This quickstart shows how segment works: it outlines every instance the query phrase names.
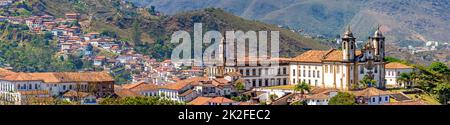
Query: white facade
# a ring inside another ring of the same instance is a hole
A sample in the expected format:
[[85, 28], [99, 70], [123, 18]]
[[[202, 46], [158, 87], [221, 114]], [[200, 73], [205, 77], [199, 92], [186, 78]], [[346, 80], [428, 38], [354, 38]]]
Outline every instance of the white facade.
[[369, 105], [382, 105], [386, 103], [389, 103], [390, 101], [390, 96], [388, 95], [380, 95], [378, 96], [372, 96], [368, 98], [365, 98], [365, 103], [367, 103]]
[[400, 74], [404, 73], [408, 73], [413, 72], [413, 69], [411, 68], [409, 69], [386, 69], [385, 77], [386, 79], [386, 84], [391, 87], [405, 87], [410, 86], [413, 84], [411, 83], [401, 84], [397, 82], [397, 80], [400, 76]]

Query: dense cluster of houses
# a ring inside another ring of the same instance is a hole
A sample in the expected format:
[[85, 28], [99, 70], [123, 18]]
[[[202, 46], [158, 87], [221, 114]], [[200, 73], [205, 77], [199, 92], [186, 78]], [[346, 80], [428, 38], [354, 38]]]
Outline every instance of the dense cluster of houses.
[[[238, 90], [236, 86], [239, 82], [243, 83], [244, 82], [241, 76], [231, 75], [225, 75], [224, 77], [218, 78], [210, 79], [206, 77], [193, 77], [181, 80], [176, 80], [175, 82], [162, 85], [158, 85], [150, 83], [144, 82], [138, 82], [115, 87], [116, 94], [120, 97], [128, 97], [133, 95], [146, 96], [156, 96], [165, 97], [171, 100], [184, 102], [188, 103], [194, 101], [192, 102], [196, 102], [200, 99], [211, 99], [215, 100], [207, 104], [218, 105], [239, 104], [239, 102], [233, 101], [225, 97], [230, 97], [238, 95]], [[223, 100], [224, 102], [221, 103], [217, 100]], [[197, 102], [193, 104], [198, 104]]]

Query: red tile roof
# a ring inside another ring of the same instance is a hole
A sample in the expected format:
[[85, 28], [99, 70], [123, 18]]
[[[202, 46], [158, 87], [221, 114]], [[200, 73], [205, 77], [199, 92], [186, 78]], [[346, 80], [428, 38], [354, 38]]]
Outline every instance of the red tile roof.
[[[332, 49], [327, 51], [317, 50], [311, 50], [304, 53], [296, 57], [291, 59], [292, 62], [300, 62], [315, 63], [327, 61], [338, 62], [344, 61], [343, 58], [342, 53], [344, 53], [340, 50]], [[359, 56], [363, 53], [360, 51], [356, 51], [356, 56]]]
[[396, 62], [392, 62], [385, 65], [386, 70], [387, 69], [411, 69], [414, 67], [408, 66], [407, 65], [400, 63]]

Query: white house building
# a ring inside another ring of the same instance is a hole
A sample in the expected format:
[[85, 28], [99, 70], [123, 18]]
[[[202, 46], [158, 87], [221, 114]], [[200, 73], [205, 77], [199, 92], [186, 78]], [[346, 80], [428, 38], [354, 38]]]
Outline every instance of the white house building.
[[400, 74], [405, 73], [410, 73], [414, 71], [414, 68], [410, 66], [396, 62], [392, 62], [385, 65], [386, 70], [385, 77], [387, 81], [386, 82], [387, 86], [392, 87], [407, 87], [412, 86], [412, 84], [411, 82], [405, 83], [401, 83], [397, 82], [397, 80], [400, 76]]
[[354, 91], [353, 93], [356, 97], [356, 101], [358, 104], [375, 105], [383, 105], [389, 103], [390, 103], [390, 97], [391, 93], [387, 91], [383, 91], [375, 88], [374, 87], [370, 87], [363, 90], [358, 91]]
[[338, 92], [338, 90], [334, 89], [326, 89], [318, 88], [313, 90], [312, 89], [311, 93], [305, 96], [304, 101], [305, 101], [307, 105], [328, 105], [328, 103], [332, 97], [336, 96]]
[[380, 88], [385, 88], [384, 62], [385, 52], [385, 40], [379, 28], [360, 51], [356, 50], [355, 40], [356, 40], [349, 28], [345, 33], [342, 39], [342, 50], [333, 49], [325, 51], [319, 50], [310, 50], [292, 59], [289, 68], [289, 84], [296, 84], [300, 82], [304, 82], [314, 87], [333, 88], [343, 90], [348, 90], [356, 86], [361, 79], [365, 76], [375, 79], [378, 82], [373, 84]]

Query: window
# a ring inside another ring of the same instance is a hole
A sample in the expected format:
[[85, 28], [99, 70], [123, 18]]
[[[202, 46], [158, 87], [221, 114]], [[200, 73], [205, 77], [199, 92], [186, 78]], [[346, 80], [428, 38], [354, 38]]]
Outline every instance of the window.
[[30, 83], [28, 88], [31, 90], [32, 89], [32, 85]]
[[306, 77], [306, 70], [303, 70], [303, 77]]
[[301, 70], [298, 70], [298, 76], [301, 76]]
[[308, 70], [308, 77], [311, 77], [311, 71]]
[[293, 80], [293, 84], [296, 84], [296, 80], [294, 78]]
[[387, 96], [386, 98], [385, 96], [385, 100], [387, 103], [389, 98]]
[[259, 80], [258, 84], [259, 82], [259, 86], [262, 86], [262, 80]]
[[293, 69], [293, 76], [295, 76], [295, 71], [297, 70]]
[[373, 72], [378, 73], [378, 66], [375, 66], [375, 71]]
[[63, 86], [63, 90], [66, 90], [66, 86], [64, 84]]
[[239, 70], [240, 74], [244, 74], [242, 69]]
[[372, 98], [372, 102], [375, 102], [375, 98]]
[[261, 67], [259, 70], [258, 68], [258, 73], [260, 77], [262, 73], [262, 71]]
[[287, 70], [285, 66], [283, 69], [283, 75], [287, 74]]
[[379, 96], [379, 102], [383, 101], [382, 100], [381, 96], [380, 98]]
[[360, 74], [364, 74], [364, 67], [362, 66], [360, 66]]
[[256, 76], [256, 69], [252, 69], [252, 75], [255, 76]]
[[313, 72], [313, 78], [315, 78], [315, 74], [316, 74], [314, 70]]
[[250, 74], [250, 70], [248, 69], [246, 69], [246, 76], [249, 76]]
[[328, 65], [325, 65], [325, 73], [328, 73]]
[[317, 72], [317, 77], [320, 78], [320, 71]]

